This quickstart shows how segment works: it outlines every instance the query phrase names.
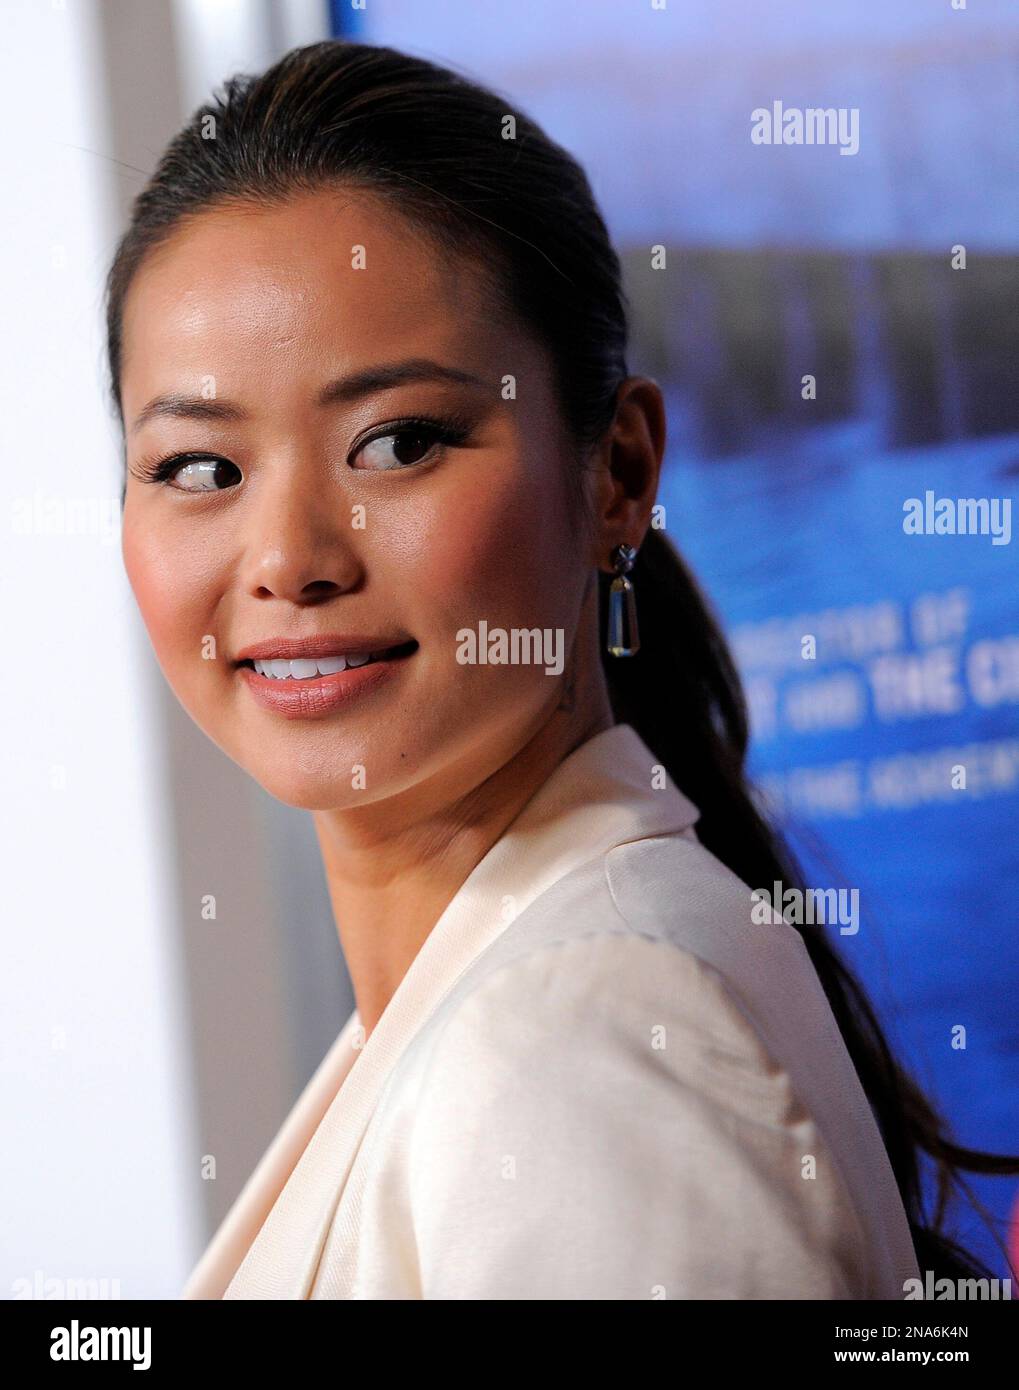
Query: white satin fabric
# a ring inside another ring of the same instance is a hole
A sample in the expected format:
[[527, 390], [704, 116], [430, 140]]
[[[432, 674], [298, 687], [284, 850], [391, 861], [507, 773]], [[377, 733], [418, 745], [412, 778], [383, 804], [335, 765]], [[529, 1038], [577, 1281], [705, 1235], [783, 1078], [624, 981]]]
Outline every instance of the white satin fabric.
[[750, 891], [698, 843], [696, 807], [663, 780], [653, 755], [630, 726], [617, 724], [573, 750], [472, 872], [438, 921], [363, 1048], [357, 1011], [351, 1015], [197, 1265], [182, 1293], [188, 1299], [902, 1299], [904, 1280], [920, 1277], [899, 1194], [873, 1117], [799, 933], [781, 919], [762, 925], [752, 921]]

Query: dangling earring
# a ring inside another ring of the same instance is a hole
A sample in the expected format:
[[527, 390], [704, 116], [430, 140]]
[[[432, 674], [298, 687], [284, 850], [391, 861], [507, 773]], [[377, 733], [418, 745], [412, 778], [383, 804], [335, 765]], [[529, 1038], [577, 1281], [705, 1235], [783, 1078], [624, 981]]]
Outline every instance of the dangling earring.
[[639, 649], [639, 642], [634, 587], [627, 575], [633, 566], [637, 553], [634, 547], [621, 543], [613, 550], [611, 559], [617, 574], [610, 585], [607, 628], [607, 651], [615, 657], [626, 657], [634, 655]]

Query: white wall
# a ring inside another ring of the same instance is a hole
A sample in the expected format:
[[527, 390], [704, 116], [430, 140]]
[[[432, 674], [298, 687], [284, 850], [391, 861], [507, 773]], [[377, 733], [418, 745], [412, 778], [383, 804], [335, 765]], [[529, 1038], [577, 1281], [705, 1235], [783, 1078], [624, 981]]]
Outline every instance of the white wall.
[[[93, 1280], [91, 1296], [176, 1297], [213, 1226], [244, 1180], [328, 1040], [346, 1002], [327, 999], [322, 1027], [310, 1042], [300, 1005], [302, 970], [282, 948], [296, 931], [284, 904], [294, 901], [293, 884], [273, 893], [275, 827], [295, 828], [189, 724], [167, 695], [123, 573], [119, 547], [120, 443], [105, 401], [101, 286], [129, 201], [187, 110], [234, 67], [272, 61], [272, 47], [326, 36], [324, 5], [248, 3], [197, 6], [158, 0], [5, 0], [0, 15], [0, 185], [4, 190], [0, 443], [0, 597], [5, 629], [0, 711], [6, 738], [0, 832], [4, 900], [0, 1016], [0, 1111], [3, 1115], [0, 1297], [81, 1295], [70, 1281]], [[209, 870], [201, 831], [221, 829], [234, 853], [214, 853], [217, 886], [234, 913], [221, 936], [201, 931], [193, 897]], [[210, 1151], [224, 1158], [215, 1195], [199, 1179], [201, 1156]], [[321, 961], [330, 927], [317, 923], [312, 949]], [[232, 993], [201, 992], [200, 982], [212, 979]], [[217, 18], [215, 34], [202, 29], [202, 9]], [[321, 902], [301, 881], [310, 912]], [[234, 1018], [251, 1032], [231, 1033]]]
[[113, 228], [101, 75], [92, 7], [69, 2], [62, 8], [28, 0], [3, 7], [2, 181], [7, 209], [2, 267], [4, 409], [0, 414], [0, 513], [4, 532], [0, 570], [7, 675], [0, 690], [6, 747], [0, 835], [4, 865], [4, 962], [0, 1016], [3, 1063], [0, 1099], [5, 1125], [0, 1292], [18, 1297], [24, 1278], [118, 1280], [122, 1297], [163, 1294], [183, 1272], [200, 1226], [200, 1208], [188, 1194], [180, 1132], [192, 1120], [184, 1049], [182, 979], [169, 910], [168, 826], [151, 685], [119, 556], [117, 445], [102, 397], [98, 306], [103, 259]]

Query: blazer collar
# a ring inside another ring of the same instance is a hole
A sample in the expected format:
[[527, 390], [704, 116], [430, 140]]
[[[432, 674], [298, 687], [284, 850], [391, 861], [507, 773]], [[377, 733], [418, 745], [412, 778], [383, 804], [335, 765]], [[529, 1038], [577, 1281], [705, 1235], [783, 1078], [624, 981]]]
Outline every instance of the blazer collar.
[[[617, 845], [655, 835], [680, 832], [697, 822], [699, 811], [675, 786], [657, 784], [667, 778], [657, 759], [631, 726], [617, 723], [577, 747], [557, 767], [465, 880], [427, 937], [364, 1046], [357, 1051], [360, 1021], [355, 1009], [235, 1203], [185, 1287], [184, 1298], [300, 1299], [311, 1296], [337, 1204], [362, 1138], [384, 1086], [405, 1049], [455, 981], [517, 915], [567, 873]], [[329, 1255], [329, 1297], [347, 1297], [354, 1259], [349, 1243]]]

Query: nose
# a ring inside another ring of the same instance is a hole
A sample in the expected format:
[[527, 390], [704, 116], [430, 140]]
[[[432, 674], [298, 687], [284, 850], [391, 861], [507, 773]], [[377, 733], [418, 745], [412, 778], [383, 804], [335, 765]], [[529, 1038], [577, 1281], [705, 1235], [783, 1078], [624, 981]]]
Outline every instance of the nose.
[[340, 495], [330, 495], [324, 480], [301, 470], [282, 470], [275, 482], [263, 478], [256, 507], [248, 511], [243, 577], [245, 591], [259, 599], [279, 598], [306, 607], [356, 589], [363, 581], [363, 568], [353, 546], [350, 509]]

